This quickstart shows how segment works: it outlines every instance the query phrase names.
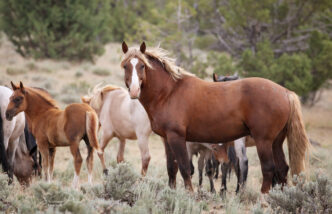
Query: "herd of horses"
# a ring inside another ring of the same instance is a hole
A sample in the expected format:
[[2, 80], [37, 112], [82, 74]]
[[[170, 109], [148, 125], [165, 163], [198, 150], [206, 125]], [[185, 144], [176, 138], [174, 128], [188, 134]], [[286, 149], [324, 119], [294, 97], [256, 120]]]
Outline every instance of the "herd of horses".
[[[194, 170], [191, 156], [198, 154], [199, 185], [202, 185], [202, 176], [204, 167], [209, 178], [211, 191], [215, 191], [213, 183], [213, 176], [218, 177], [219, 166], [222, 172], [222, 192], [226, 191], [226, 178], [233, 167], [238, 179], [237, 190], [246, 183], [248, 171], [247, 146], [256, 146], [263, 176], [261, 192], [266, 194], [274, 184], [286, 185], [289, 168], [282, 148], [283, 142], [287, 136], [291, 174], [298, 174], [305, 170], [305, 157], [310, 147], [309, 140], [306, 134], [301, 113], [301, 106], [298, 96], [293, 92], [271, 81], [260, 78], [245, 78], [213, 76], [214, 82], [205, 81], [177, 66], [165, 50], [158, 48], [147, 49], [144, 42], [137, 48], [129, 48], [123, 41], [122, 48], [124, 54], [121, 66], [124, 71], [124, 79], [127, 90], [117, 86], [109, 85], [102, 87], [98, 85], [87, 95], [82, 97], [82, 103], [69, 104], [63, 111], [59, 108], [56, 102], [45, 89], [24, 86], [22, 82], [17, 85], [11, 82], [12, 91], [6, 87], [0, 86], [1, 130], [0, 152], [2, 167], [12, 180], [14, 174], [22, 184], [28, 184], [33, 176], [42, 172], [46, 181], [51, 182], [56, 151], [56, 147], [68, 146], [74, 159], [75, 172], [72, 186], [78, 189], [80, 171], [83, 160], [78, 146], [82, 139], [87, 146], [88, 154], [86, 159], [88, 172], [88, 182], [92, 183], [93, 160], [94, 150], [96, 150], [102, 165], [104, 174], [108, 173], [104, 157], [104, 149], [113, 137], [119, 138], [120, 143], [116, 162], [123, 162], [126, 139], [137, 139], [142, 161], [141, 175], [146, 176], [151, 156], [149, 152], [148, 143], [149, 136], [153, 132], [162, 137], [165, 149], [170, 188], [176, 188], [176, 176], [179, 168], [186, 189], [193, 191], [191, 180]], [[100, 145], [97, 136], [98, 131], [102, 132]], [[40, 151], [41, 161], [37, 156]]]

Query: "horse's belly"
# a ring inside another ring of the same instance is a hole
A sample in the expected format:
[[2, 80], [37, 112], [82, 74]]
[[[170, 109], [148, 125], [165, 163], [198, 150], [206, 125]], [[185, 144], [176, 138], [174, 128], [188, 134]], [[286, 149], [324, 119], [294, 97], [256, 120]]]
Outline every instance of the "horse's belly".
[[232, 141], [239, 138], [240, 137], [248, 135], [249, 133], [248, 129], [240, 122], [236, 123], [236, 119], [231, 123], [217, 123], [213, 125], [209, 124], [202, 124], [194, 126], [188, 127], [186, 136], [186, 140], [198, 142], [215, 142], [213, 143], [222, 142], [227, 142]]
[[137, 138], [135, 131], [133, 128], [128, 128], [128, 127], [124, 129], [115, 129], [114, 131], [115, 135], [119, 138], [123, 138], [132, 140], [136, 140]]
[[65, 132], [60, 132], [62, 133], [57, 133], [53, 135], [52, 134], [49, 138], [49, 143], [51, 147], [66, 146], [70, 146], [69, 140], [67, 138], [65, 134]]

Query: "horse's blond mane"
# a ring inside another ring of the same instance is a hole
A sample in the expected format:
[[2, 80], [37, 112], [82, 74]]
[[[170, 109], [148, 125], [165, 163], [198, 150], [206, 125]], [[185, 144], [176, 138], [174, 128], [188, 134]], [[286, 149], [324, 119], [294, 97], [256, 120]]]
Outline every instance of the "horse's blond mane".
[[134, 48], [129, 49], [127, 53], [125, 54], [123, 59], [121, 63], [122, 68], [126, 62], [131, 59], [135, 57], [136, 57], [143, 61], [143, 63], [151, 69], [152, 69], [152, 65], [148, 62], [147, 56], [157, 60], [158, 61], [162, 64], [165, 69], [172, 77], [175, 80], [181, 79], [184, 75], [194, 76], [195, 75], [189, 72], [188, 72], [175, 64], [175, 59], [170, 57], [169, 58], [169, 53], [165, 50], [159, 47], [148, 49], [147, 49], [144, 54], [138, 49]]
[[28, 91], [34, 92], [36, 94], [41, 98], [47, 103], [53, 107], [58, 108], [59, 108], [56, 102], [46, 90], [41, 88], [33, 87], [27, 87]]
[[[92, 93], [90, 88], [88, 95], [84, 96], [86, 98], [84, 99], [90, 100], [90, 106], [94, 108], [94, 109], [98, 109], [101, 107], [102, 103], [102, 101], [100, 97], [100, 94], [104, 92], [108, 92], [113, 91], [119, 89], [121, 89], [121, 87], [113, 85], [100, 86], [102, 85], [102, 83], [98, 83], [92, 90]], [[92, 100], [93, 97], [98, 98]]]
[[91, 98], [95, 95], [100, 92], [107, 92], [112, 91], [118, 89], [122, 88], [121, 87], [114, 85], [109, 84], [104, 86], [100, 86], [104, 83], [99, 83], [93, 87], [92, 91], [91, 93], [91, 89], [89, 89], [87, 97]]

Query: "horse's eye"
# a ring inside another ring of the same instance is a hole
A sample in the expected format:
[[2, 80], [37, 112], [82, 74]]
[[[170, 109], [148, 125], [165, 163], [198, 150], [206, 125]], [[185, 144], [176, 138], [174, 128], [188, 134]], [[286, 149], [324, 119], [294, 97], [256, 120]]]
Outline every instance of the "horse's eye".
[[14, 100], [15, 103], [17, 103], [21, 101], [21, 97], [16, 97]]
[[125, 65], [122, 67], [125, 69], [128, 67]]
[[145, 65], [141, 65], [141, 69], [144, 69]]

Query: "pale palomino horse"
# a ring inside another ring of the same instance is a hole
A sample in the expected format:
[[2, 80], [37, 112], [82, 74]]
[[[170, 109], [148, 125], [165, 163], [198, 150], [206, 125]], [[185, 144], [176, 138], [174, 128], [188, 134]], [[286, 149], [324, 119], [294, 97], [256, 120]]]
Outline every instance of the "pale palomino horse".
[[[10, 121], [5, 119], [5, 112], [9, 102], [9, 99], [13, 92], [12, 90], [4, 86], [0, 86], [0, 123], [1, 123], [0, 127], [1, 131], [0, 137], [1, 151], [1, 159], [3, 170], [7, 173], [9, 177], [11, 182], [13, 178], [13, 174], [17, 177], [18, 181], [22, 184], [29, 184], [30, 181], [36, 167], [38, 167], [37, 160], [34, 160], [32, 156], [33, 156], [36, 151], [36, 144], [34, 140], [30, 138], [27, 143], [26, 140], [25, 135], [28, 131], [26, 126], [26, 122], [24, 112], [20, 113]], [[31, 145], [31, 149], [27, 147], [27, 144]]]
[[[117, 156], [117, 163], [124, 161], [124, 152], [126, 141], [126, 139], [135, 140], [137, 139], [138, 145], [141, 153], [142, 165], [141, 173], [144, 177], [147, 171], [150, 159], [148, 144], [148, 139], [152, 131], [151, 130], [150, 122], [146, 112], [138, 100], [132, 100], [126, 90], [117, 86], [108, 85], [103, 87], [97, 85], [89, 95], [82, 97], [82, 101], [90, 105], [97, 113], [101, 127], [101, 149], [103, 151], [113, 137], [119, 138], [120, 143]], [[99, 158], [101, 159], [103, 169], [105, 174], [107, 174], [107, 170], [104, 158], [104, 154], [99, 154]]]

